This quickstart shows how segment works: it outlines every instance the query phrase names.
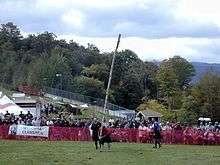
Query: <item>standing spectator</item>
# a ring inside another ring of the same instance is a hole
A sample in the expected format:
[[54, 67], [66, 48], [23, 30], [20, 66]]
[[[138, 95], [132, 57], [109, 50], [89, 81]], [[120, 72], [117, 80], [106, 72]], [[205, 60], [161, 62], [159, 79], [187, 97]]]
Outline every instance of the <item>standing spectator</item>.
[[46, 116], [48, 116], [49, 108], [47, 104], [45, 107], [45, 112]]
[[8, 120], [10, 119], [10, 114], [7, 110], [4, 116], [5, 119]]
[[30, 120], [34, 117], [33, 116], [30, 112], [29, 110], [28, 113], [26, 115], [27, 119], [31, 119]]
[[22, 120], [25, 118], [25, 116], [21, 110], [19, 116]]

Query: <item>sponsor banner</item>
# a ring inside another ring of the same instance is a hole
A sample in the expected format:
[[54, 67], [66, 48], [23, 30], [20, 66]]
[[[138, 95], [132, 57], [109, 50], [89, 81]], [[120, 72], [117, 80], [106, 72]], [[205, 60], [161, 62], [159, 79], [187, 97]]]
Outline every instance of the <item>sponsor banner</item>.
[[17, 125], [13, 125], [11, 126], [10, 126], [9, 130], [9, 134], [23, 136], [31, 136], [44, 137], [48, 137], [49, 135], [49, 127], [47, 126], [31, 126]]

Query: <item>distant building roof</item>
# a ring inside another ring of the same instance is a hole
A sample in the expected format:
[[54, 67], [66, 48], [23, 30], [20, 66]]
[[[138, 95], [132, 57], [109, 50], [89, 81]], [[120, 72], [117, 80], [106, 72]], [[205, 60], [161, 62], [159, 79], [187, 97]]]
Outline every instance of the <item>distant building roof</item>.
[[20, 100], [14, 99], [16, 100], [12, 100], [17, 104], [35, 104], [38, 102], [34, 99], [24, 99], [22, 100], [18, 99]]
[[140, 111], [136, 114], [138, 115], [141, 114], [145, 117], [157, 117], [161, 118], [163, 115], [160, 113], [152, 110], [146, 109], [148, 110]]

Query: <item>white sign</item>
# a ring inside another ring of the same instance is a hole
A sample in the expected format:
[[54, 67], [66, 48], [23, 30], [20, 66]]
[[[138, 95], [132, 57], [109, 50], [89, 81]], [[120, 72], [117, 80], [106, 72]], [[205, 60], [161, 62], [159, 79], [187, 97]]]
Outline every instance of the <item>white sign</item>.
[[23, 93], [13, 93], [12, 96], [14, 98], [20, 98], [25, 97], [25, 94]]
[[49, 133], [49, 127], [47, 126], [30, 126], [18, 125], [16, 126], [12, 125], [11, 127], [10, 125], [9, 134], [12, 134], [26, 136], [35, 136], [44, 137], [48, 137]]

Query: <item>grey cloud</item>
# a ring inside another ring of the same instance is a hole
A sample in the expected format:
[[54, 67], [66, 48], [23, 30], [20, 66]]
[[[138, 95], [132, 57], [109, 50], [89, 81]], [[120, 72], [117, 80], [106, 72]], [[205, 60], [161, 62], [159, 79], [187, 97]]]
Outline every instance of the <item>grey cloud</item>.
[[[1, 23], [4, 23], [8, 21], [13, 21], [21, 27], [23, 31], [32, 32], [50, 31], [59, 34], [70, 34], [94, 37], [107, 37], [114, 36], [119, 33], [123, 33], [127, 36], [137, 36], [149, 38], [185, 37], [200, 37], [215, 38], [220, 37], [220, 28], [215, 25], [205, 24], [197, 24], [175, 19], [171, 9], [176, 6], [170, 2], [169, 4], [161, 3], [156, 3], [154, 0], [150, 3], [147, 9], [132, 6], [124, 8], [97, 9], [79, 6], [67, 6], [64, 8], [48, 8], [48, 10], [39, 10], [34, 2], [35, 1], [14, 1], [10, 0], [11, 4], [14, 2], [13, 11], [9, 11], [3, 6], [8, 4], [4, 1], [0, 1], [2, 12], [0, 19]], [[78, 30], [68, 25], [64, 24], [61, 20], [61, 15], [71, 9], [76, 9], [82, 11], [86, 18], [84, 30]], [[131, 22], [134, 26], [119, 26]]]
[[[23, 32], [39, 32], [46, 31], [53, 32], [58, 35], [74, 35], [92, 37], [108, 37], [117, 36], [118, 32], [128, 37], [131, 36], [153, 39], [168, 38], [172, 37], [181, 38], [189, 37], [190, 38], [209, 38], [215, 40], [215, 38], [220, 38], [220, 28], [213, 24], [208, 24], [176, 19], [171, 9], [175, 8], [175, 3], [172, 3], [174, 1], [169, 1], [170, 3], [159, 3], [155, 1], [151, 2], [146, 9], [135, 6], [128, 6], [125, 8], [119, 8], [121, 7], [103, 9], [99, 8], [96, 9], [82, 6], [65, 6], [53, 8], [54, 7], [41, 9], [36, 7], [36, 1], [30, 0], [0, 0], [0, 8], [1, 12], [0, 19], [0, 23], [4, 23], [11, 21], [18, 25]], [[202, 61], [206, 60], [210, 62], [220, 62], [220, 41], [212, 42], [205, 45], [190, 45], [198, 53], [193, 55], [188, 55], [192, 61]], [[85, 28], [82, 30], [78, 30], [62, 22], [61, 18], [63, 14], [72, 9], [81, 11], [85, 16]], [[206, 55], [207, 59], [203, 59]]]

